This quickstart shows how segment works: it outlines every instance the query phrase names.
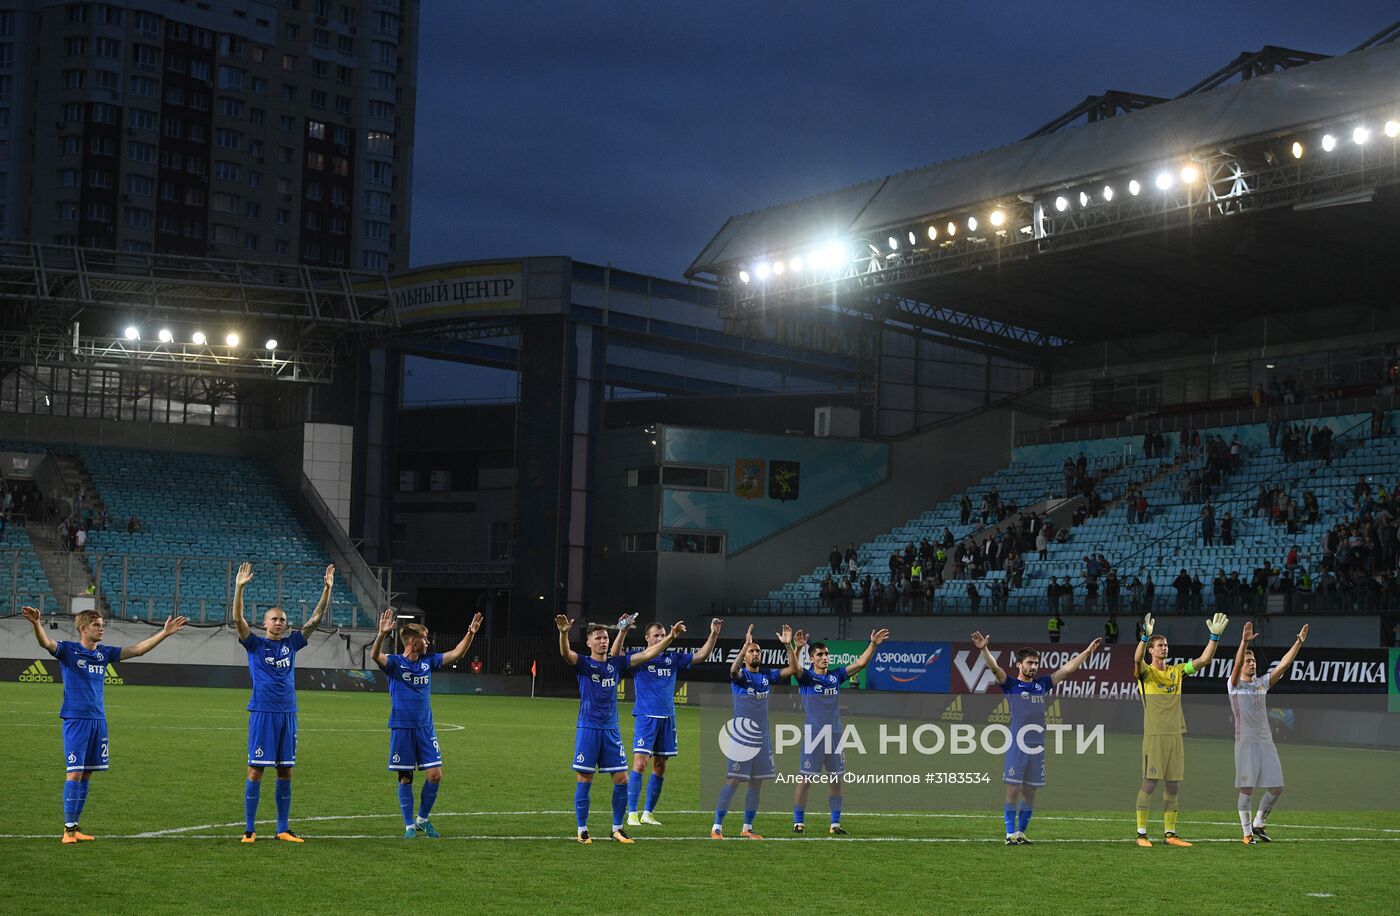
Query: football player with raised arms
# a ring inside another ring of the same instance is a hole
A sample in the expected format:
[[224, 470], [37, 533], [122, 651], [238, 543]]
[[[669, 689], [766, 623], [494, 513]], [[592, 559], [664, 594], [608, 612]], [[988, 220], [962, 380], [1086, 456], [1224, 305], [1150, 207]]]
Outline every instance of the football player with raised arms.
[[[396, 611], [391, 608], [383, 611], [370, 655], [388, 679], [391, 704], [390, 728], [389, 770], [397, 774], [399, 804], [405, 825], [404, 839], [415, 839], [421, 834], [433, 839], [440, 836], [428, 818], [438, 793], [442, 776], [442, 759], [433, 721], [430, 703], [432, 674], [461, 660], [469, 649], [484, 620], [480, 613], [475, 614], [465, 635], [453, 649], [446, 653], [429, 653], [429, 631], [420, 623], [407, 623], [400, 630], [401, 654], [384, 654], [382, 644], [396, 626]], [[415, 769], [425, 771], [425, 780], [416, 816], [414, 812], [413, 775]]]

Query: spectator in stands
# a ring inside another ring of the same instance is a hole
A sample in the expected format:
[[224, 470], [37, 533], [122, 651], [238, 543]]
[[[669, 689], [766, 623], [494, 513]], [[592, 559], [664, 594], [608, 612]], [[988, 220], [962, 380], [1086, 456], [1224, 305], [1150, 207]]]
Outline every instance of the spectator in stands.
[[843, 557], [840, 547], [834, 544], [828, 557], [830, 567], [831, 575], [838, 575], [841, 569]]
[[969, 600], [970, 612], [975, 614], [979, 612], [981, 597], [974, 583], [969, 582], [967, 586], [966, 593]]
[[1204, 585], [1198, 574], [1194, 574], [1192, 578], [1190, 589], [1190, 603], [1191, 609], [1199, 611], [1203, 608], [1203, 597]]
[[1074, 485], [1077, 475], [1077, 470], [1074, 462], [1067, 456], [1064, 461], [1062, 467], [1062, 474], [1064, 487], [1063, 492], [1065, 496], [1071, 495], [1074, 489]]
[[1182, 567], [1177, 577], [1173, 580], [1172, 585], [1176, 592], [1176, 601], [1175, 608], [1178, 613], [1188, 609], [1191, 585], [1191, 578], [1186, 569]]
[[1074, 609], [1073, 602], [1073, 586], [1068, 576], [1062, 578], [1059, 594], [1060, 608], [1063, 612], [1073, 613]]
[[1110, 569], [1104, 584], [1104, 596], [1110, 616], [1116, 615], [1120, 609], [1121, 595], [1121, 582], [1115, 570]]
[[127, 525], [127, 532], [129, 535], [141, 532], [141, 523], [139, 517], [134, 514], [129, 517]]
[[1270, 411], [1266, 424], [1269, 438], [1269, 445], [1271, 449], [1276, 448], [1279, 430], [1281, 424], [1276, 414]]
[[1072, 539], [1068, 528], [1059, 528], [1055, 530], [1054, 537], [1054, 543], [1061, 544], [1067, 543]]
[[1087, 518], [1088, 514], [1088, 502], [1082, 502], [1076, 507], [1071, 520], [1071, 527], [1078, 527], [1083, 525]]
[[1140, 523], [1146, 521], [1148, 509], [1148, 503], [1144, 493], [1139, 489], [1136, 494], [1137, 521]]
[[1205, 547], [1213, 547], [1215, 527], [1215, 512], [1212, 504], [1208, 499], [1200, 512], [1200, 521], [1202, 542]]
[[1019, 589], [1022, 585], [1025, 567], [1025, 562], [1023, 557], [1019, 551], [1014, 551], [1008, 558], [1007, 572], [1011, 580], [1011, 586]]
[[1009, 595], [1009, 588], [1005, 579], [1000, 578], [992, 580], [991, 586], [992, 613], [1006, 613]]
[[73, 537], [73, 549], [77, 551], [84, 551], [87, 540], [87, 532], [81, 525], [75, 526]]
[[1229, 547], [1234, 545], [1233, 518], [1231, 512], [1226, 511], [1221, 521], [1220, 530], [1221, 542], [1223, 546]]
[[1091, 576], [1086, 578], [1085, 585], [1085, 608], [1086, 612], [1093, 613], [1096, 609], [1099, 592], [1099, 584], [1097, 576]]
[[1150, 459], [1154, 457], [1154, 441], [1151, 433], [1147, 431], [1144, 435], [1141, 448], [1145, 458]]
[[1048, 613], [1053, 617], [1058, 610], [1059, 594], [1059, 585], [1057, 579], [1052, 576], [1049, 580], [1046, 590], [1047, 604]]
[[972, 511], [972, 506], [971, 499], [965, 491], [961, 496], [960, 501], [960, 524], [964, 526], [967, 525]]
[[1049, 542], [1046, 535], [1046, 529], [1042, 526], [1036, 537], [1035, 547], [1041, 560], [1045, 560], [1048, 555], [1048, 546]]
[[891, 578], [891, 582], [895, 581], [901, 571], [903, 565], [901, 555], [897, 552], [892, 552], [888, 562], [888, 566]]
[[1110, 615], [1105, 622], [1104, 631], [1104, 645], [1115, 645], [1117, 641], [1119, 630], [1119, 626], [1114, 615]]
[[1060, 643], [1061, 632], [1064, 626], [1064, 621], [1052, 609], [1048, 622], [1048, 636], [1051, 643]]
[[858, 560], [858, 553], [853, 543], [849, 543], [843, 555], [843, 559], [848, 566], [852, 560]]
[[942, 537], [940, 541], [940, 546], [946, 549], [951, 548], [955, 545], [955, 538], [949, 527], [945, 527]]
[[1142, 587], [1144, 604], [1149, 609], [1154, 607], [1155, 597], [1155, 584], [1150, 573], [1148, 573]]

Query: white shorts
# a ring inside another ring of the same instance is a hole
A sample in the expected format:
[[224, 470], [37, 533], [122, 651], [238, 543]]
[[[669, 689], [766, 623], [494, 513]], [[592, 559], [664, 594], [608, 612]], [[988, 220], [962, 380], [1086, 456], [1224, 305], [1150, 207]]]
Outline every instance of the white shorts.
[[1282, 787], [1284, 783], [1281, 765], [1277, 750], [1272, 740], [1256, 740], [1236, 741], [1235, 750], [1236, 788], [1265, 788]]

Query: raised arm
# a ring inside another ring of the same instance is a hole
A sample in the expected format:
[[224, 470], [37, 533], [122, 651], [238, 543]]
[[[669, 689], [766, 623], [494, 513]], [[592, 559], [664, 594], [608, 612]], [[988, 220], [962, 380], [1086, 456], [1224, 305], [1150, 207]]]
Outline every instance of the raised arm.
[[852, 678], [869, 664], [878, 646], [888, 639], [889, 635], [888, 628], [872, 631], [869, 644], [859, 658], [853, 663], [846, 667], [847, 677]]
[[442, 662], [444, 666], [454, 664], [463, 658], [470, 647], [483, 621], [483, 615], [476, 612], [465, 635], [455, 648], [448, 652], [443, 654]]
[[978, 631], [974, 631], [971, 635], [971, 641], [981, 652], [983, 658], [989, 669], [999, 684], [1005, 681], [1007, 677], [1007, 672], [998, 665], [993, 654], [989, 648], [989, 635], [985, 635]]
[[1229, 679], [1230, 687], [1238, 686], [1243, 667], [1245, 654], [1249, 647], [1249, 643], [1255, 638], [1252, 621], [1247, 621], [1243, 628], [1241, 640], [1236, 652]]
[[1135, 675], [1141, 671], [1146, 650], [1150, 638], [1153, 634], [1154, 622], [1152, 615], [1148, 612], [1143, 619], [1143, 630], [1142, 635], [1135, 649], [1134, 660], [1134, 667]]
[[746, 653], [749, 646], [754, 644], [753, 635], [754, 626], [750, 624], [747, 629], [744, 643], [736, 655], [731, 665], [730, 674], [731, 681], [736, 681]]
[[618, 632], [609, 650], [609, 656], [617, 656], [622, 654], [624, 650], [626, 635], [635, 625], [636, 615], [623, 615], [618, 622]]
[[1051, 674], [1052, 685], [1057, 685], [1069, 675], [1082, 666], [1085, 661], [1102, 646], [1103, 642], [1102, 638], [1095, 638], [1083, 651], [1071, 659]]
[[251, 631], [247, 622], [244, 618], [244, 607], [243, 598], [245, 586], [253, 579], [252, 565], [244, 561], [240, 566], [236, 574], [233, 604], [233, 613], [234, 623], [239, 640], [247, 639]]
[[1281, 678], [1286, 670], [1293, 662], [1306, 639], [1309, 631], [1309, 625], [1304, 625], [1298, 634], [1294, 644], [1289, 649], [1269, 676], [1269, 687], [1272, 688]]
[[168, 618], [160, 631], [148, 638], [133, 645], [123, 647], [119, 659], [123, 661], [132, 658], [143, 656], [170, 636], [177, 632], [185, 626], [187, 618], [179, 616]]
[[1216, 654], [1221, 636], [1228, 625], [1228, 617], [1222, 613], [1217, 613], [1207, 620], [1207, 626], [1210, 633], [1210, 638], [1200, 656], [1190, 662], [1193, 668], [1198, 670], [1209, 664]]
[[559, 633], [560, 654], [570, 666], [576, 666], [578, 662], [578, 654], [570, 647], [569, 631], [573, 624], [572, 620], [563, 615], [555, 615], [555, 623]]
[[396, 621], [396, 612], [392, 607], [383, 611], [380, 618], [377, 633], [370, 650], [370, 655], [375, 664], [381, 668], [387, 666], [388, 656], [382, 651], [382, 646], [387, 637], [393, 632]]
[[677, 621], [664, 638], [657, 643], [633, 655], [630, 663], [634, 668], [655, 658], [665, 651], [676, 638], [687, 631], [683, 621]]
[[[800, 650], [807, 644], [807, 635], [800, 629], [792, 633], [790, 642], [785, 641], [788, 651], [788, 665], [779, 671], [781, 677], [790, 677], [799, 675], [803, 670], [800, 663]], [[779, 633], [780, 639], [789, 628], [785, 626]]]
[[335, 567], [328, 564], [324, 576], [323, 590], [310, 618], [306, 621], [301, 630], [303, 637], [310, 637], [319, 627], [330, 602], [333, 585]]
[[705, 661], [714, 649], [723, 623], [723, 618], [714, 618], [711, 622], [710, 632], [704, 644], [692, 654], [691, 660], [692, 664], [699, 663]]
[[33, 607], [25, 606], [21, 611], [25, 619], [31, 623], [35, 637], [41, 647], [51, 654], [57, 653], [58, 645], [47, 633], [43, 626], [41, 613]]

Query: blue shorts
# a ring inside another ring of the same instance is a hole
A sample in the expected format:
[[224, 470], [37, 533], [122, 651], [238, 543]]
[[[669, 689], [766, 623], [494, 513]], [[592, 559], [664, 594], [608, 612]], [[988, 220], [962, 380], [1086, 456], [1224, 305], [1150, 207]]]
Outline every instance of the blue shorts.
[[604, 728], [577, 727], [575, 753], [571, 767], [578, 772], [591, 773], [597, 771], [607, 773], [621, 772], [627, 769], [622, 747], [620, 729], [616, 727]]
[[678, 755], [678, 737], [675, 717], [637, 716], [635, 720], [633, 753], [660, 757], [673, 757]]
[[438, 740], [433, 727], [421, 727], [417, 728], [390, 728], [390, 747], [388, 769], [392, 771], [401, 771], [424, 770], [442, 766], [442, 761]]
[[250, 712], [248, 735], [248, 765], [252, 767], [293, 767], [296, 761], [297, 714], [293, 712], [286, 713], [257, 712]]
[[1042, 748], [1037, 753], [1029, 754], [1014, 745], [1005, 754], [1004, 762], [1003, 783], [1035, 787], [1042, 787], [1046, 784], [1045, 775], [1045, 754]]
[[736, 761], [730, 757], [726, 773], [726, 778], [753, 782], [773, 778], [775, 773], [770, 743], [765, 739], [764, 743], [758, 754], [750, 760], [744, 761]]
[[106, 719], [62, 719], [62, 730], [66, 771], [71, 772], [108, 770], [109, 766], [109, 751]]
[[809, 752], [804, 750], [801, 762], [800, 773], [804, 775], [814, 775], [821, 772], [825, 769], [828, 773], [839, 775], [845, 773], [844, 752], [824, 752], [817, 748]]

